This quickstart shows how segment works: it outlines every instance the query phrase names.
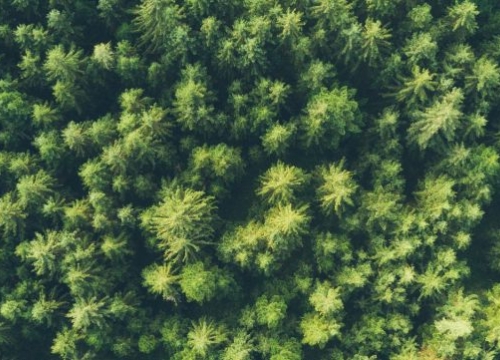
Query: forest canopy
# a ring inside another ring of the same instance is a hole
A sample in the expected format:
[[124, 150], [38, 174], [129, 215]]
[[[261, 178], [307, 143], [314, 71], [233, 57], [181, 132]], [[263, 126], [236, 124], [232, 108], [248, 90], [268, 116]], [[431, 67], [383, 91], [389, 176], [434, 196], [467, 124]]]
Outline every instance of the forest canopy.
[[247, 360], [459, 360], [500, 360], [500, 122], [500, 2], [489, 0], [31, 0], [0, 0], [0, 358], [5, 360], [198, 359]]

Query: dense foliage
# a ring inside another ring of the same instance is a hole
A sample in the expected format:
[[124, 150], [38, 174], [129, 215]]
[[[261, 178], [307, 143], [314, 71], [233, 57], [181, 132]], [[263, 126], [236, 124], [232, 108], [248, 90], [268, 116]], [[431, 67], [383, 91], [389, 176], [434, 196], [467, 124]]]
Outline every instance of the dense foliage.
[[500, 359], [500, 226], [497, 219], [500, 202], [500, 2], [489, 0], [0, 0], [0, 358], [24, 360], [158, 359], [287, 360], [311, 359], [404, 360]]

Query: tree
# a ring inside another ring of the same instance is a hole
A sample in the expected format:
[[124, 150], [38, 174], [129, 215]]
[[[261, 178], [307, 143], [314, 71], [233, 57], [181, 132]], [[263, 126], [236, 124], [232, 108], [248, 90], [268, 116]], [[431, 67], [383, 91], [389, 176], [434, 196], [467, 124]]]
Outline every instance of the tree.
[[179, 279], [179, 276], [174, 274], [174, 272], [172, 264], [164, 265], [153, 264], [143, 270], [143, 284], [147, 287], [150, 292], [154, 294], [161, 295], [164, 300], [176, 301], [177, 291], [175, 287]]
[[313, 307], [320, 315], [325, 316], [333, 315], [343, 309], [343, 304], [340, 298], [340, 289], [332, 287], [330, 283], [325, 282], [321, 283], [317, 283], [315, 289], [311, 294], [309, 298], [309, 301]]
[[61, 234], [55, 231], [51, 231], [43, 235], [37, 232], [35, 239], [24, 247], [19, 249], [22, 255], [33, 264], [34, 269], [37, 275], [41, 276], [43, 275], [54, 276], [59, 269], [59, 265], [57, 263], [57, 258], [63, 255], [65, 249], [61, 240]]
[[272, 36], [271, 29], [271, 22], [269, 17], [261, 15], [258, 16], [254, 14], [247, 19], [243, 18], [236, 19], [228, 37], [222, 40], [217, 55], [219, 62], [219, 66], [223, 67], [225, 66], [231, 69], [235, 68], [240, 71], [254, 75], [260, 74], [268, 65], [269, 60], [266, 56], [266, 46], [270, 41]]
[[280, 37], [284, 40], [288, 39], [293, 40], [297, 38], [301, 35], [303, 23], [302, 18], [303, 14], [294, 10], [287, 9], [286, 13], [283, 14], [278, 18], [277, 23], [281, 30]]
[[84, 185], [89, 189], [98, 190], [102, 190], [106, 188], [110, 181], [110, 175], [107, 171], [105, 164], [100, 158], [95, 158], [88, 161], [81, 166], [79, 170], [79, 175]]
[[193, 322], [190, 330], [187, 335], [187, 343], [190, 349], [196, 354], [205, 357], [208, 355], [210, 349], [226, 341], [226, 335], [224, 329], [220, 326], [216, 325], [213, 321], [203, 318], [197, 322]]
[[432, 8], [429, 4], [425, 3], [425, 4], [415, 6], [408, 12], [407, 16], [411, 23], [412, 27], [416, 30], [425, 30], [430, 24], [433, 19], [432, 13], [431, 12]]
[[204, 131], [213, 132], [214, 121], [213, 106], [210, 104], [213, 99], [213, 94], [208, 88], [206, 71], [199, 65], [188, 65], [182, 72], [182, 81], [176, 86], [174, 105], [174, 110], [178, 121], [184, 129], [192, 131]]
[[86, 133], [86, 129], [89, 123], [80, 123], [70, 122], [66, 128], [62, 131], [62, 136], [66, 145], [80, 157], [84, 155], [86, 151], [89, 144], [89, 139]]
[[265, 325], [270, 329], [274, 329], [278, 327], [282, 322], [286, 316], [287, 305], [283, 297], [277, 296], [268, 297], [262, 296], [257, 299], [255, 306], [257, 317], [257, 322], [261, 325]]
[[252, 358], [252, 354], [255, 350], [255, 346], [250, 335], [242, 331], [236, 333], [231, 343], [225, 348], [221, 358], [223, 360], [249, 360]]
[[222, 188], [227, 184], [233, 183], [236, 180], [244, 173], [244, 163], [240, 149], [229, 146], [223, 143], [212, 146], [205, 145], [194, 148], [191, 154], [189, 162], [189, 169], [186, 175], [193, 184], [205, 188], [213, 194], [217, 195], [217, 187]]
[[322, 316], [318, 314], [308, 313], [302, 319], [300, 325], [303, 335], [302, 343], [312, 346], [318, 346], [322, 349], [329, 340], [336, 336], [340, 335], [341, 324], [334, 320]]
[[219, 246], [219, 250], [223, 258], [227, 261], [233, 261], [243, 267], [249, 267], [254, 264], [261, 272], [268, 273], [280, 266], [280, 262], [288, 257], [293, 250], [302, 245], [302, 237], [306, 234], [310, 220], [308, 215], [306, 206], [294, 207], [290, 204], [279, 204], [267, 211], [263, 224], [251, 219], [246, 225], [238, 226], [225, 234]]
[[166, 259], [172, 259], [185, 262], [193, 258], [203, 245], [209, 244], [214, 231], [212, 223], [215, 218], [215, 212], [214, 198], [206, 195], [201, 191], [197, 191], [175, 185], [171, 185], [166, 187], [162, 190], [163, 196], [162, 202], [158, 205], [154, 206], [143, 213], [142, 218], [143, 227], [154, 232], [157, 240], [154, 242], [156, 247], [163, 251]]
[[16, 28], [14, 32], [14, 38], [16, 42], [22, 49], [30, 51], [37, 53], [41, 50], [46, 48], [51, 42], [51, 37], [46, 29], [40, 26], [36, 26], [33, 24], [19, 24]]
[[362, 34], [362, 56], [364, 60], [368, 62], [369, 65], [373, 65], [382, 58], [383, 54], [391, 45], [389, 41], [391, 34], [388, 29], [384, 28], [382, 24], [379, 20], [375, 20], [368, 18], [365, 22]]
[[422, 211], [424, 217], [434, 220], [438, 219], [451, 209], [452, 204], [451, 200], [455, 197], [455, 193], [453, 189], [454, 181], [445, 176], [441, 176], [436, 178], [433, 177], [429, 177], [424, 180], [421, 186], [422, 189], [415, 194], [418, 200], [418, 204]]
[[263, 227], [268, 249], [274, 251], [278, 254], [280, 253], [287, 254], [301, 244], [301, 236], [306, 233], [311, 218], [307, 214], [308, 206], [294, 207], [290, 204], [282, 205], [280, 204], [270, 209], [266, 215]]
[[419, 33], [413, 34], [411, 38], [407, 41], [406, 45], [403, 49], [404, 53], [410, 62], [414, 67], [420, 64], [425, 64], [429, 66], [435, 67], [436, 57], [438, 50], [438, 44], [430, 33], [425, 32], [423, 33]]
[[77, 342], [82, 339], [82, 335], [79, 334], [73, 329], [64, 328], [64, 329], [58, 332], [54, 340], [50, 351], [54, 354], [60, 355], [63, 359], [68, 360], [72, 360], [78, 358]]
[[346, 205], [353, 205], [352, 197], [355, 193], [358, 187], [352, 178], [352, 173], [344, 169], [344, 159], [337, 164], [332, 164], [328, 167], [324, 167], [320, 169], [320, 173], [322, 184], [317, 190], [317, 194], [320, 200], [322, 210], [328, 214], [332, 212], [336, 213], [337, 215], [341, 214], [342, 208]]
[[185, 265], [182, 270], [179, 282], [180, 286], [188, 301], [195, 301], [200, 304], [210, 300], [217, 296], [228, 292], [230, 286], [233, 281], [229, 275], [223, 270], [215, 266], [209, 266], [199, 261], [194, 263]]
[[411, 124], [408, 130], [408, 138], [412, 143], [416, 143], [421, 149], [425, 149], [439, 133], [444, 141], [449, 141], [454, 140], [455, 132], [459, 125], [459, 121], [463, 115], [460, 109], [460, 107], [464, 99], [463, 93], [459, 88], [455, 88], [444, 95], [441, 100], [437, 101], [423, 112], [419, 111], [415, 113], [416, 121]]
[[55, 181], [49, 174], [42, 170], [33, 175], [27, 175], [20, 178], [16, 186], [19, 203], [24, 207], [37, 205], [41, 205], [48, 196], [52, 194], [54, 190]]
[[105, 299], [98, 299], [94, 297], [89, 299], [78, 299], [69, 312], [68, 311], [67, 317], [70, 318], [74, 329], [78, 330], [82, 329], [84, 330], [91, 326], [102, 327], [105, 322], [105, 318], [107, 314], [106, 305], [107, 305]]
[[5, 235], [17, 234], [22, 231], [25, 225], [24, 220], [27, 216], [24, 206], [15, 200], [15, 197], [11, 191], [0, 198], [0, 225], [3, 229]]
[[50, 131], [46, 132], [43, 132], [38, 135], [33, 142], [33, 143], [38, 149], [41, 158], [47, 163], [52, 165], [56, 164], [63, 156], [64, 149], [61, 145], [62, 142], [59, 135], [56, 131]]
[[62, 45], [58, 45], [48, 51], [46, 60], [43, 66], [49, 80], [54, 81], [60, 81], [63, 83], [68, 83], [72, 84], [83, 75], [83, 70], [82, 68], [84, 64], [83, 53], [81, 50], [72, 49], [68, 52], [65, 51]]
[[31, 315], [33, 320], [38, 323], [45, 323], [49, 326], [51, 326], [53, 322], [52, 323], [52, 318], [54, 314], [60, 307], [64, 305], [64, 302], [59, 301], [55, 300], [53, 296], [47, 297], [46, 293], [41, 293], [39, 298], [37, 302], [33, 306], [31, 311]]
[[21, 71], [21, 78], [25, 80], [28, 84], [39, 84], [42, 80], [42, 76], [40, 56], [31, 52], [30, 50], [26, 50], [22, 56], [21, 60], [18, 65], [18, 66]]
[[490, 97], [496, 94], [497, 89], [500, 85], [500, 76], [499, 69], [496, 63], [489, 59], [485, 57], [481, 57], [474, 65], [471, 75], [466, 76], [466, 89], [472, 89], [482, 95]]
[[0, 123], [1, 127], [0, 132], [0, 142], [5, 150], [15, 150], [19, 148], [19, 144], [26, 141], [30, 138], [28, 134], [31, 127], [30, 118], [31, 107], [28, 103], [25, 95], [15, 89], [16, 85], [6, 80], [0, 80]]
[[348, 2], [347, 0], [317, 0], [311, 8], [312, 15], [319, 20], [321, 25], [327, 25], [333, 31], [339, 29], [345, 28], [346, 24], [351, 23], [353, 16], [353, 4]]
[[182, 7], [169, 0], [145, 0], [134, 11], [135, 18], [134, 24], [142, 34], [141, 39], [142, 43], [147, 46], [150, 51], [167, 51], [173, 48], [173, 41], [175, 38], [175, 32], [169, 30], [184, 26], [182, 22], [184, 20], [184, 16]]
[[405, 79], [402, 88], [398, 91], [397, 95], [397, 99], [400, 101], [407, 100], [408, 104], [412, 105], [415, 103], [424, 103], [428, 98], [428, 92], [431, 92], [435, 90], [437, 85], [437, 82], [433, 80], [437, 74], [432, 74], [426, 69], [421, 69], [417, 66], [414, 66], [412, 70], [412, 78]]
[[500, 286], [495, 284], [486, 294], [486, 298], [489, 304], [484, 308], [484, 317], [481, 323], [486, 329], [485, 336], [486, 341], [490, 344], [500, 344], [500, 322], [497, 321], [500, 319], [500, 300], [499, 302]]
[[284, 125], [280, 124], [276, 124], [271, 126], [261, 138], [263, 147], [267, 154], [284, 155], [291, 145], [292, 138], [296, 130], [296, 126], [293, 124], [288, 124]]
[[51, 107], [50, 103], [42, 103], [33, 105], [32, 118], [35, 124], [42, 127], [49, 127], [55, 124], [60, 121], [60, 116], [57, 110]]
[[115, 261], [123, 261], [129, 255], [133, 254], [133, 252], [130, 248], [126, 236], [121, 234], [117, 237], [109, 236], [109, 235], [104, 237], [101, 246], [101, 250], [104, 255], [109, 259]]
[[473, 33], [477, 28], [478, 26], [476, 21], [476, 17], [479, 13], [478, 9], [476, 4], [468, 0], [457, 3], [455, 5], [448, 8], [448, 16], [451, 22], [452, 28], [453, 31], [464, 30], [469, 33]]
[[0, 344], [5, 345], [9, 345], [12, 341], [9, 335], [10, 328], [2, 322], [1, 324], [0, 322]]
[[268, 169], [260, 178], [260, 186], [256, 193], [266, 199], [270, 204], [289, 203], [295, 201], [296, 194], [306, 183], [307, 177], [303, 170], [294, 166], [287, 165], [279, 161], [279, 162]]
[[343, 137], [350, 133], [357, 133], [360, 129], [360, 122], [357, 102], [353, 99], [355, 92], [347, 87], [337, 88], [330, 91], [323, 89], [309, 100], [305, 112], [307, 113], [300, 120], [300, 126], [304, 142], [306, 148], [321, 146], [327, 148], [337, 148]]
[[111, 47], [111, 43], [101, 43], [94, 46], [94, 52], [93, 50], [92, 60], [94, 61], [106, 70], [110, 70], [114, 65], [115, 60], [114, 53]]

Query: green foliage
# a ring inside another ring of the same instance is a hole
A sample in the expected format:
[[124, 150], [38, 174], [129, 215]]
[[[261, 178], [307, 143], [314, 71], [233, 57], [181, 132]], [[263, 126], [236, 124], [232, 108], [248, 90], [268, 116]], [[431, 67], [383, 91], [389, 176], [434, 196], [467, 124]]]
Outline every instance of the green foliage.
[[153, 232], [156, 237], [155, 246], [159, 249], [163, 251], [166, 259], [170, 259], [179, 260], [185, 262], [196, 256], [196, 253], [200, 251], [202, 245], [209, 244], [214, 231], [213, 225], [215, 205], [212, 197], [206, 195], [201, 191], [195, 191], [191, 189], [185, 189], [179, 186], [171, 185], [163, 189], [163, 199], [160, 204], [152, 207], [142, 214], [142, 219], [143, 227]]
[[270, 204], [288, 203], [293, 201], [296, 198], [294, 193], [301, 189], [305, 184], [307, 179], [306, 175], [301, 169], [294, 166], [285, 165], [284, 163], [278, 162], [277, 164], [269, 168], [261, 178], [261, 184], [257, 192], [257, 194], [267, 199]]
[[331, 287], [328, 283], [321, 283], [317, 284], [316, 288], [310, 296], [309, 300], [314, 309], [320, 314], [324, 316], [330, 315], [342, 309], [343, 307], [340, 297], [339, 289]]
[[286, 315], [287, 306], [283, 298], [277, 296], [273, 296], [270, 300], [265, 297], [259, 297], [257, 300], [256, 305], [257, 321], [260, 325], [264, 325], [271, 329], [276, 328], [285, 317]]
[[456, 4], [448, 9], [448, 15], [451, 21], [453, 31], [456, 31], [462, 29], [472, 33], [476, 30], [478, 26], [476, 20], [476, 16], [480, 13], [477, 9], [477, 4], [467, 0]]
[[175, 296], [177, 293], [175, 286], [179, 280], [179, 276], [173, 273], [172, 264], [165, 265], [152, 264], [148, 268], [144, 269], [143, 274], [143, 283], [148, 289], [152, 293], [157, 295], [161, 295], [164, 300], [175, 300]]
[[428, 69], [423, 70], [416, 66], [412, 70], [412, 78], [405, 80], [403, 86], [397, 95], [397, 99], [400, 101], [407, 99], [408, 103], [411, 104], [418, 101], [418, 102], [422, 103], [428, 99], [427, 92], [431, 92], [435, 90], [437, 83], [433, 80], [436, 74], [431, 74]]
[[326, 147], [335, 149], [339, 144], [341, 139], [349, 133], [355, 133], [359, 131], [359, 124], [358, 105], [356, 101], [352, 99], [354, 92], [345, 87], [338, 89], [333, 89], [331, 92], [324, 89], [318, 94], [312, 97], [309, 101], [306, 108], [306, 115], [301, 118], [301, 125], [302, 135], [306, 148], [322, 145]]
[[213, 95], [207, 87], [207, 81], [205, 72], [199, 65], [193, 66], [190, 65], [183, 70], [182, 75], [182, 80], [176, 88], [174, 106], [175, 113], [177, 117], [177, 121], [181, 124], [183, 128], [193, 131], [200, 131], [209, 132], [214, 130], [212, 126], [217, 125], [214, 120], [213, 108], [210, 103], [212, 100]]
[[365, 22], [362, 34], [362, 58], [371, 65], [380, 60], [387, 48], [389, 48], [390, 44], [389, 40], [391, 37], [390, 31], [384, 27], [380, 21], [369, 18]]
[[97, 300], [95, 297], [90, 299], [78, 299], [69, 312], [68, 311], [67, 317], [70, 318], [73, 329], [79, 330], [88, 328], [89, 326], [93, 326], [102, 327], [104, 324], [106, 312], [104, 308], [106, 304], [104, 300]]
[[58, 45], [49, 51], [45, 62], [43, 66], [49, 80], [56, 81], [62, 81], [66, 83], [72, 83], [78, 79], [83, 73], [82, 67], [83, 65], [83, 52], [73, 49], [66, 53], [62, 45]]
[[311, 359], [494, 360], [500, 351], [499, 269], [500, 239], [496, 215], [499, 199], [499, 114], [500, 6], [493, 0], [416, 1], [412, 0], [244, 0], [154, 0], [128, 1], [0, 0], [0, 359], [288, 360]]
[[188, 301], [195, 301], [201, 304], [212, 299], [219, 294], [222, 294], [229, 291], [228, 287], [232, 284], [232, 280], [229, 275], [222, 270], [214, 266], [209, 267], [200, 262], [195, 262], [195, 263], [184, 266], [180, 275], [179, 283], [182, 290]]
[[46, 197], [52, 194], [54, 185], [54, 179], [44, 171], [42, 170], [33, 175], [28, 175], [20, 178], [16, 187], [18, 195], [18, 202], [24, 207], [31, 205], [40, 205]]
[[190, 349], [196, 354], [205, 357], [208, 353], [209, 349], [226, 341], [226, 335], [223, 328], [212, 321], [202, 317], [197, 323], [193, 323], [190, 330], [187, 335], [187, 343]]
[[302, 320], [300, 324], [301, 329], [303, 333], [302, 343], [312, 346], [319, 346], [320, 348], [324, 347], [329, 340], [336, 336], [340, 335], [340, 329], [341, 325], [335, 321], [332, 321], [331, 319], [320, 316], [322, 315], [308, 313]]
[[337, 164], [338, 165], [333, 164], [320, 170], [322, 185], [318, 188], [317, 193], [321, 203], [322, 210], [327, 214], [333, 212], [340, 214], [344, 205], [353, 205], [352, 197], [357, 190], [357, 186], [352, 178], [352, 174], [348, 171], [343, 169], [344, 165], [344, 160]]
[[225, 348], [221, 360], [248, 360], [252, 358], [251, 355], [255, 348], [249, 335], [243, 332], [240, 332], [235, 335], [233, 340], [231, 344]]
[[436, 102], [424, 111], [419, 111], [415, 113], [416, 120], [411, 125], [408, 131], [408, 137], [411, 142], [418, 144], [421, 149], [425, 149], [438, 134], [447, 141], [452, 141], [460, 119], [463, 115], [460, 109], [464, 97], [462, 90], [455, 88], [443, 96], [441, 100]]

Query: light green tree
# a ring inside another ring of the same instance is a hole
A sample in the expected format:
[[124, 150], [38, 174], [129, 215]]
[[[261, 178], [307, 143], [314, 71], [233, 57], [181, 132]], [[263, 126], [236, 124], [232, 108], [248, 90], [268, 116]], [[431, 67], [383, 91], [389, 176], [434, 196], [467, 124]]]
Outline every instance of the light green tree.
[[188, 65], [182, 72], [182, 80], [177, 86], [175, 91], [174, 110], [177, 120], [183, 128], [193, 131], [214, 131], [214, 109], [212, 104], [213, 94], [208, 88], [206, 71], [199, 65]]
[[466, 88], [477, 92], [482, 95], [491, 96], [496, 94], [500, 85], [500, 70], [495, 62], [485, 57], [482, 57], [477, 60], [472, 69], [472, 74], [466, 76]]
[[436, 58], [438, 51], [438, 45], [436, 41], [430, 33], [425, 32], [423, 33], [417, 33], [413, 34], [411, 38], [407, 41], [403, 51], [406, 56], [411, 64], [415, 66], [419, 64], [425, 64], [429, 66], [435, 66]]
[[281, 29], [280, 37], [284, 40], [291, 39], [289, 40], [294, 40], [300, 36], [304, 23], [302, 19], [303, 14], [294, 10], [287, 9], [287, 11], [278, 17], [277, 22], [278, 27]]
[[181, 270], [179, 283], [181, 288], [188, 301], [195, 301], [200, 304], [210, 300], [217, 296], [228, 292], [229, 288], [233, 281], [228, 273], [216, 266], [208, 266], [201, 262], [196, 262], [194, 263], [185, 265]]
[[172, 264], [165, 264], [163, 265], [153, 264], [143, 270], [142, 274], [143, 278], [143, 283], [152, 294], [159, 295], [165, 300], [176, 301], [178, 292], [176, 288], [180, 277], [174, 273], [174, 270]]
[[190, 330], [187, 335], [187, 343], [190, 349], [195, 353], [203, 357], [206, 357], [211, 349], [226, 341], [226, 333], [222, 326], [216, 324], [211, 320], [203, 318], [197, 322], [193, 322]]
[[304, 205], [299, 207], [294, 207], [290, 204], [280, 204], [270, 209], [266, 215], [263, 227], [263, 235], [266, 240], [268, 249], [274, 251], [278, 254], [281, 253], [286, 254], [302, 244], [302, 236], [307, 233], [308, 226], [311, 219], [307, 213], [308, 207]]
[[86, 329], [91, 326], [102, 327], [106, 323], [107, 309], [106, 310], [107, 304], [104, 298], [99, 300], [95, 297], [88, 299], [78, 299], [66, 316], [70, 319], [74, 329], [78, 330], [82, 329]]
[[270, 297], [262, 296], [257, 299], [255, 306], [256, 315], [256, 319], [258, 324], [267, 326], [269, 329], [273, 329], [277, 328], [286, 316], [287, 306], [284, 298], [279, 296], [274, 296]]
[[94, 61], [105, 69], [110, 70], [114, 65], [115, 58], [114, 53], [111, 46], [111, 43], [102, 43], [95, 45], [92, 56], [92, 60]]
[[290, 123], [285, 125], [279, 124], [275, 124], [268, 128], [265, 134], [261, 138], [263, 147], [267, 154], [284, 155], [289, 148], [290, 148], [293, 137], [296, 130], [296, 126]]
[[53, 276], [58, 271], [60, 266], [58, 263], [57, 259], [61, 257], [65, 250], [61, 238], [61, 234], [55, 231], [49, 231], [44, 235], [37, 233], [34, 240], [31, 241], [24, 249], [20, 249], [22, 254], [28, 261], [32, 263], [34, 269], [37, 275], [41, 276], [44, 275]]
[[302, 343], [312, 346], [324, 347], [330, 339], [340, 335], [341, 324], [335, 320], [328, 317], [326, 317], [313, 313], [308, 313], [301, 319], [300, 327], [303, 334]]
[[306, 114], [300, 118], [300, 128], [306, 148], [322, 145], [326, 148], [336, 148], [343, 137], [350, 133], [357, 133], [361, 127], [358, 111], [358, 103], [353, 99], [355, 92], [347, 87], [341, 88], [336, 88], [330, 91], [323, 89], [309, 100], [305, 109]]
[[468, 0], [464, 0], [466, 1], [458, 2], [452, 6], [448, 8], [448, 16], [451, 22], [452, 28], [453, 31], [464, 30], [469, 33], [473, 33], [478, 27], [476, 19], [477, 15], [479, 15], [479, 12], [475, 3]]
[[151, 51], [164, 50], [170, 49], [175, 38], [175, 29], [183, 26], [182, 23], [184, 16], [182, 7], [170, 0], [144, 0], [134, 11], [134, 24], [141, 33], [141, 40]]
[[362, 57], [369, 65], [373, 65], [380, 60], [391, 44], [390, 45], [389, 39], [391, 39], [391, 34], [389, 30], [385, 28], [379, 20], [375, 20], [368, 18], [365, 22], [362, 34]]
[[463, 92], [459, 88], [455, 88], [447, 93], [439, 100], [422, 112], [418, 111], [414, 115], [416, 119], [410, 126], [408, 130], [408, 138], [410, 142], [415, 143], [422, 149], [426, 149], [439, 134], [446, 141], [454, 140], [455, 132], [459, 125], [459, 122], [463, 115], [460, 108], [464, 98]]
[[15, 200], [15, 195], [11, 192], [4, 194], [0, 199], [0, 227], [2, 227], [5, 234], [16, 234], [24, 228], [24, 220], [27, 215], [24, 206]]
[[60, 356], [65, 360], [72, 360], [78, 358], [79, 352], [77, 348], [77, 343], [84, 337], [74, 329], [63, 328], [65, 329], [59, 331], [53, 341], [51, 352]]
[[338, 312], [343, 309], [343, 304], [341, 298], [340, 288], [336, 288], [327, 282], [323, 282], [321, 283], [317, 283], [315, 289], [311, 294], [309, 298], [309, 302], [318, 313], [323, 316], [327, 316], [332, 315]]
[[421, 190], [417, 191], [415, 194], [417, 198], [419, 208], [420, 208], [424, 217], [434, 220], [439, 218], [452, 208], [452, 201], [455, 196], [455, 192], [453, 189], [455, 182], [451, 179], [445, 176], [438, 177], [426, 177], [421, 184]]
[[322, 183], [317, 190], [317, 195], [320, 201], [322, 210], [326, 213], [335, 213], [339, 216], [346, 205], [353, 205], [353, 197], [357, 190], [358, 186], [353, 179], [353, 174], [349, 171], [344, 169], [345, 160], [343, 159], [337, 164], [332, 164], [328, 167], [324, 167], [320, 169], [320, 174]]
[[326, 25], [333, 30], [344, 28], [347, 24], [351, 22], [354, 16], [353, 11], [353, 4], [346, 0], [316, 0], [311, 8], [311, 12], [314, 17], [317, 18], [321, 25]]
[[142, 222], [144, 228], [153, 232], [157, 240], [153, 242], [157, 248], [163, 251], [166, 259], [170, 259], [179, 260], [184, 262], [193, 258], [203, 245], [209, 244], [214, 232], [213, 221], [215, 218], [215, 206], [213, 197], [205, 195], [202, 191], [198, 191], [174, 185], [165, 187], [162, 191], [163, 198], [161, 203], [150, 208], [142, 214]]
[[437, 84], [435, 80], [436, 74], [432, 74], [428, 69], [422, 69], [418, 66], [414, 66], [412, 70], [412, 77], [405, 79], [404, 80], [402, 87], [398, 92], [396, 97], [398, 101], [407, 101], [409, 105], [423, 103], [428, 99], [428, 93], [436, 90]]
[[52, 81], [61, 81], [65, 83], [73, 83], [83, 75], [83, 64], [84, 66], [83, 51], [74, 49], [74, 48], [67, 52], [64, 49], [62, 45], [58, 45], [48, 51], [46, 60], [43, 66], [46, 73], [47, 78]]
[[257, 191], [258, 195], [266, 199], [269, 204], [289, 203], [295, 200], [297, 191], [298, 191], [307, 183], [307, 176], [303, 170], [294, 166], [283, 164], [285, 163], [279, 161], [279, 162], [268, 169], [260, 178], [260, 185]]
[[33, 175], [27, 175], [20, 178], [16, 186], [19, 202], [23, 207], [35, 205], [41, 205], [49, 195], [53, 194], [55, 181], [48, 173], [42, 170]]
[[250, 335], [240, 330], [234, 337], [231, 343], [225, 348], [221, 360], [248, 360], [252, 359], [252, 354], [255, 350], [255, 346]]

